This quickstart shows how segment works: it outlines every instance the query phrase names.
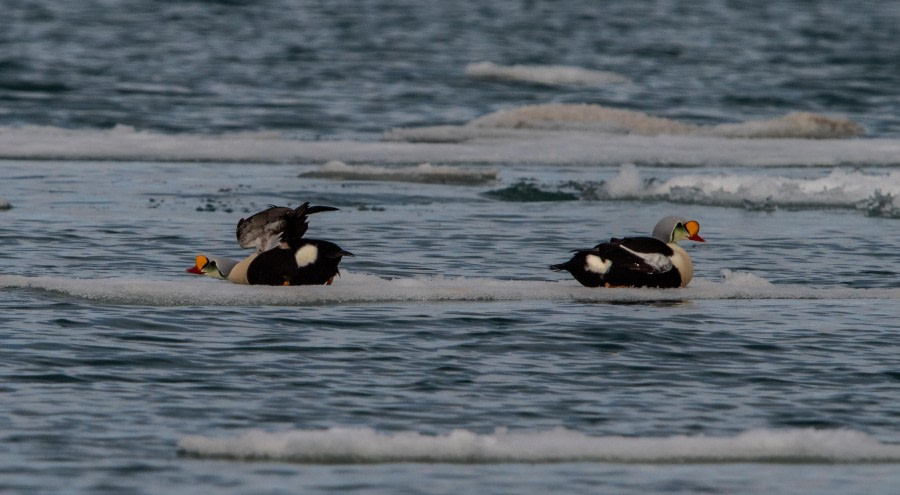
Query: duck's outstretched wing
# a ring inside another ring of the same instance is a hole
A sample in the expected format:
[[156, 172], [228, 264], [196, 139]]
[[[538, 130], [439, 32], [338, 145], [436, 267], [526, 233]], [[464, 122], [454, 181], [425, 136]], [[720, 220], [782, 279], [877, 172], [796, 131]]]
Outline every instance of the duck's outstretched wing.
[[272, 248], [282, 241], [286, 242], [290, 239], [301, 239], [308, 227], [308, 215], [325, 211], [335, 211], [339, 208], [327, 206], [311, 206], [306, 202], [294, 209], [272, 205], [268, 208], [245, 219], [243, 217], [237, 224], [236, 235], [239, 245], [244, 248], [255, 248], [259, 253]]

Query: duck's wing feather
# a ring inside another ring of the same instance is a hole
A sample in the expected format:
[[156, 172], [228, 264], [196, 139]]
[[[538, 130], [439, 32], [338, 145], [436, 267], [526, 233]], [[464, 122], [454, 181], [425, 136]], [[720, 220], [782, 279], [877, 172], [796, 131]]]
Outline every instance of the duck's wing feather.
[[287, 223], [286, 218], [287, 214], [294, 210], [290, 208], [271, 205], [270, 207], [247, 218], [241, 218], [237, 225], [236, 234], [239, 245], [243, 248], [256, 248], [257, 252], [266, 251], [278, 242], [279, 238]]
[[308, 228], [308, 215], [325, 211], [335, 211], [339, 208], [327, 206], [311, 206], [306, 202], [294, 209], [270, 205], [270, 207], [247, 218], [242, 218], [237, 225], [236, 234], [239, 245], [244, 248], [254, 248], [259, 252], [263, 252], [277, 245], [282, 241], [289, 242], [289, 239], [301, 239]]
[[613, 238], [608, 242], [597, 245], [591, 252], [598, 255], [604, 260], [610, 261], [614, 267], [646, 273], [664, 273], [670, 271], [673, 267], [670, 257], [674, 254], [671, 248], [662, 241], [649, 237], [630, 237], [621, 239]]
[[285, 216], [286, 224], [280, 238], [281, 242], [289, 246], [296, 246], [303, 237], [308, 228], [308, 215], [320, 212], [329, 211], [336, 211], [338, 208], [327, 206], [310, 206], [309, 203], [304, 203], [295, 209], [288, 212]]

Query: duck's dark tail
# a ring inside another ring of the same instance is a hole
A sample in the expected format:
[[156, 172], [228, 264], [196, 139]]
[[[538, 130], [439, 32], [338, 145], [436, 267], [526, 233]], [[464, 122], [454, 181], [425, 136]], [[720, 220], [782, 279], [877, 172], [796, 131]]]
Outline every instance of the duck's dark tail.
[[296, 245], [307, 231], [309, 225], [308, 220], [308, 215], [321, 212], [330, 211], [337, 211], [338, 208], [327, 206], [311, 206], [306, 202], [292, 210], [288, 210], [284, 215], [285, 226], [281, 236], [281, 240], [291, 246]]
[[309, 203], [305, 203], [305, 204], [298, 207], [295, 211], [299, 210], [305, 206], [305, 213], [308, 215], [321, 212], [330, 211], [339, 211], [339, 208], [328, 206], [323, 206], [319, 205], [315, 206], [309, 206], [308, 207]]

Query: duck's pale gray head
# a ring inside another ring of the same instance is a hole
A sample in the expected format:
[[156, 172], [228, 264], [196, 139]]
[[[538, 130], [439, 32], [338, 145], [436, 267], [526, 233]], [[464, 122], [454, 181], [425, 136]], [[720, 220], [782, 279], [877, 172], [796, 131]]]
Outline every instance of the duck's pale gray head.
[[225, 258], [215, 257], [208, 257], [201, 254], [196, 257], [194, 266], [187, 269], [187, 272], [200, 275], [204, 275], [219, 279], [227, 279], [228, 275], [235, 265], [236, 261]]
[[678, 242], [685, 239], [701, 242], [706, 242], [699, 234], [699, 222], [676, 216], [667, 216], [660, 220], [653, 229], [652, 236], [653, 237], [667, 243]]

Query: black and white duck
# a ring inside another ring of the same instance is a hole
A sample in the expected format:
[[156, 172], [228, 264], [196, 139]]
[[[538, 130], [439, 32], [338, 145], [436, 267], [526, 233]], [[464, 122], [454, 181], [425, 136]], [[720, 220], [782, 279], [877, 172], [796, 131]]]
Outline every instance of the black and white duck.
[[256, 252], [241, 261], [223, 257], [200, 255], [196, 257], [194, 266], [186, 270], [191, 273], [227, 280], [237, 284], [264, 285], [330, 285], [339, 273], [338, 265], [344, 256], [354, 256], [333, 242], [303, 237], [308, 228], [308, 215], [321, 212], [339, 210], [329, 206], [310, 206], [308, 202], [295, 208], [272, 206], [238, 222], [236, 234], [239, 245], [244, 248], [255, 248]]
[[568, 262], [549, 266], [552, 271], [569, 271], [580, 284], [589, 287], [639, 287], [674, 288], [687, 286], [693, 278], [692, 260], [686, 251], [677, 243], [685, 239], [700, 242], [706, 242], [699, 234], [699, 225], [697, 221], [675, 216], [667, 216], [657, 223], [650, 237], [635, 237], [613, 238], [590, 249], [578, 249]]

